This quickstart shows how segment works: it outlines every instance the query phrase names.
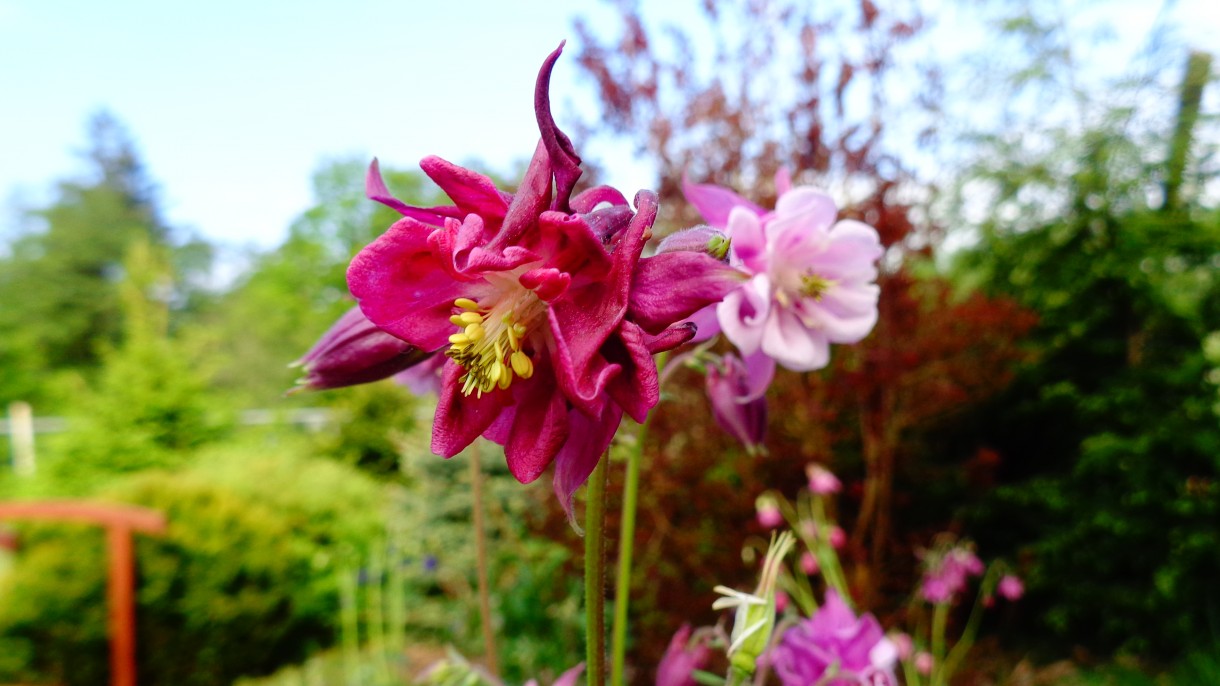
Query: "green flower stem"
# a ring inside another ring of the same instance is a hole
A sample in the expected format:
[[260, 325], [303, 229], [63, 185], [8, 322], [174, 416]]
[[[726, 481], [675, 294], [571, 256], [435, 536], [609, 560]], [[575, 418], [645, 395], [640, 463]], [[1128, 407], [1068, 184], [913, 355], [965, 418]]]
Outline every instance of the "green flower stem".
[[[633, 548], [642, 455], [653, 413], [650, 412], [644, 423], [640, 425], [635, 437], [635, 442], [627, 452], [627, 468], [624, 484], [619, 540], [619, 553], [615, 589], [615, 604], [612, 634], [611, 657], [611, 686], [622, 686], [625, 666], [625, 657], [633, 558]], [[659, 355], [657, 359], [658, 370], [663, 372], [669, 356], [667, 352]]]
[[634, 444], [626, 455], [627, 466], [623, 493], [618, 564], [615, 588], [615, 601], [611, 651], [611, 686], [622, 686], [624, 673], [627, 630], [633, 560], [633, 548], [643, 447], [652, 417], [651, 413], [637, 432]]
[[495, 640], [490, 598], [489, 579], [488, 547], [483, 505], [483, 477], [479, 442], [475, 440], [470, 461], [472, 489], [472, 523], [476, 548], [476, 559], [479, 607], [482, 629], [486, 667], [493, 677], [499, 677], [497, 650]]
[[980, 584], [979, 592], [969, 618], [960, 638], [950, 651], [945, 660], [943, 674], [943, 679], [946, 683], [961, 661], [972, 646], [983, 612], [983, 600], [986, 590], [995, 587], [996, 568], [993, 564]]
[[949, 602], [935, 604], [931, 636], [931, 641], [933, 660], [933, 668], [931, 682], [934, 686], [944, 683], [943, 662], [945, 654], [945, 638], [947, 618], [950, 606]]
[[588, 481], [585, 526], [585, 588], [586, 610], [586, 655], [587, 683], [591, 686], [602, 686], [605, 682], [605, 600], [604, 595], [606, 571], [604, 562], [605, 556], [604, 522], [605, 518], [607, 468], [609, 457], [608, 452], [599, 461]]

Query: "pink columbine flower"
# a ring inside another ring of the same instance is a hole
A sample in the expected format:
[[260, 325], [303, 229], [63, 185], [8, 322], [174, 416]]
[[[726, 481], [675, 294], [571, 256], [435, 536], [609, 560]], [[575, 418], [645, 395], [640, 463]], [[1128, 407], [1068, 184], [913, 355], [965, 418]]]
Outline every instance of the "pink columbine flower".
[[810, 491], [818, 495], [831, 495], [837, 493], [841, 490], [842, 486], [839, 480], [832, 472], [818, 464], [814, 463], [807, 464], [806, 471]]
[[1024, 584], [1016, 575], [1008, 574], [1002, 577], [997, 585], [997, 593], [1002, 597], [1010, 601], [1015, 601], [1021, 598], [1024, 592]]
[[665, 654], [658, 665], [655, 682], [656, 686], [695, 686], [697, 682], [693, 675], [695, 670], [704, 669], [710, 661], [711, 651], [708, 645], [708, 635], [700, 634], [692, 641], [692, 627], [685, 623], [673, 636]]
[[[857, 343], [869, 333], [877, 320], [877, 261], [883, 252], [876, 229], [855, 220], [837, 220], [837, 207], [828, 195], [811, 187], [791, 188], [786, 173], [777, 177], [778, 201], [774, 211], [767, 211], [724, 188], [684, 182], [684, 192], [712, 227], [723, 229], [731, 241], [730, 262], [752, 275], [748, 282], [729, 294], [716, 308], [716, 322], [747, 360], [759, 353], [789, 369], [806, 372], [828, 364], [830, 343]], [[695, 315], [695, 321], [707, 321], [706, 311]]]
[[344, 314], [294, 366], [300, 366], [306, 374], [289, 393], [304, 390], [323, 390], [367, 383], [387, 378], [422, 363], [432, 355], [384, 331], [367, 319], [356, 306]]
[[706, 389], [711, 405], [714, 417], [719, 425], [746, 447], [750, 455], [762, 454], [767, 425], [767, 406], [765, 397], [752, 388], [749, 370], [739, 357], [731, 353], [714, 359], [708, 364], [706, 374]]
[[824, 604], [811, 617], [788, 629], [777, 645], [770, 650], [767, 658], [783, 686], [807, 686], [812, 683], [827, 686], [897, 686], [898, 682], [894, 670], [897, 659], [897, 648], [884, 634], [876, 618], [866, 613], [858, 618], [833, 590], [827, 590]]
[[691, 337], [694, 327], [674, 324], [719, 298], [741, 282], [736, 270], [704, 252], [678, 250], [640, 259], [658, 209], [655, 194], [640, 191], [632, 208], [618, 190], [600, 186], [572, 196], [581, 160], [550, 114], [549, 81], [562, 45], [542, 64], [535, 92], [535, 108], [542, 139], [515, 195], [497, 189], [489, 178], [435, 157], [424, 158], [420, 166], [453, 201], [453, 207], [414, 208], [392, 197], [373, 162], [367, 181], [368, 196], [399, 211], [404, 217], [355, 257], [348, 271], [348, 283], [364, 314], [378, 327], [421, 350], [445, 354], [432, 440], [433, 452], [452, 457], [481, 435], [504, 446], [509, 470], [520, 482], [534, 481], [554, 462], [554, 489], [569, 515], [572, 495], [585, 482], [609, 444], [624, 412], [641, 423], [658, 400], [658, 378], [651, 354], [680, 345]]

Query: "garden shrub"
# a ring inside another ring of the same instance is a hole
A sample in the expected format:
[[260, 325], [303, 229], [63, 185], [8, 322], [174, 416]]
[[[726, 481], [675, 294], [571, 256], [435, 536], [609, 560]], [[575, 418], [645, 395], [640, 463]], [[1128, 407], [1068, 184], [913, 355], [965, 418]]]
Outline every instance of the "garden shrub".
[[[333, 462], [295, 457], [287, 451], [255, 456], [246, 451], [234, 450], [202, 456], [200, 466], [181, 473], [145, 472], [100, 490], [99, 498], [159, 509], [167, 515], [170, 530], [165, 537], [137, 536], [137, 642], [140, 683], [195, 685], [228, 684], [240, 675], [266, 673], [335, 640], [338, 600], [334, 571], [344, 559], [360, 559], [368, 542], [381, 532], [380, 488], [368, 478]], [[99, 530], [79, 526], [42, 524], [25, 527], [24, 548], [10, 574], [0, 580], [0, 680], [54, 681], [68, 686], [105, 683], [107, 675], [104, 536]]]

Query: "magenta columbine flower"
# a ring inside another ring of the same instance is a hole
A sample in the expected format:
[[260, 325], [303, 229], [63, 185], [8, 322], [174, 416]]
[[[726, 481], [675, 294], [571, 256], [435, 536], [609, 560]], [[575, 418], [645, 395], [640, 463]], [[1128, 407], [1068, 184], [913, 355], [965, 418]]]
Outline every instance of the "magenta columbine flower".
[[696, 686], [696, 681], [693, 674], [695, 670], [707, 668], [711, 655], [706, 634], [696, 635], [692, 641], [692, 627], [685, 623], [673, 636], [669, 645], [657, 668], [655, 684], [659, 686]]
[[305, 374], [291, 391], [330, 389], [373, 382], [390, 377], [425, 361], [432, 355], [382, 330], [366, 318], [359, 308], [353, 307], [338, 320], [301, 359], [292, 364], [302, 368]]
[[867, 613], [858, 618], [833, 590], [827, 590], [824, 604], [811, 617], [788, 629], [768, 654], [769, 663], [784, 686], [806, 686], [813, 684], [828, 686], [898, 686], [894, 671], [898, 649], [885, 635], [876, 619]]
[[[716, 308], [716, 322], [745, 358], [761, 353], [789, 369], [808, 372], [828, 364], [830, 343], [857, 343], [869, 333], [877, 320], [877, 261], [883, 252], [876, 229], [855, 220], [837, 220], [837, 207], [828, 195], [811, 187], [790, 188], [786, 173], [777, 176], [778, 201], [774, 211], [767, 211], [722, 187], [684, 183], [684, 192], [712, 227], [723, 229], [730, 240], [730, 262], [752, 275], [749, 281], [729, 294]], [[706, 321], [706, 312], [697, 314], [695, 321]]]
[[504, 446], [509, 470], [521, 482], [531, 482], [554, 462], [554, 488], [568, 513], [573, 492], [585, 482], [609, 444], [624, 412], [640, 423], [658, 400], [658, 378], [651, 355], [690, 340], [694, 327], [675, 324], [696, 310], [718, 300], [742, 280], [734, 269], [702, 251], [675, 251], [640, 259], [658, 209], [655, 194], [640, 191], [632, 208], [620, 192], [605, 186], [572, 195], [581, 163], [566, 135], [558, 129], [550, 113], [548, 82], [562, 45], [544, 63], [537, 80], [534, 105], [542, 138], [516, 194], [499, 190], [489, 178], [435, 157], [424, 158], [420, 166], [454, 203], [452, 207], [414, 208], [392, 197], [373, 162], [367, 181], [368, 196], [399, 211], [404, 217], [355, 257], [348, 271], [348, 283], [364, 314], [378, 327], [422, 351], [442, 351], [445, 357], [432, 440], [433, 452], [452, 457], [481, 435]]
[[730, 352], [722, 357], [713, 358], [706, 368], [706, 389], [715, 419], [720, 426], [745, 446], [749, 454], [756, 455], [764, 452], [763, 444], [767, 426], [767, 406], [765, 396], [751, 387], [751, 376], [745, 362]]

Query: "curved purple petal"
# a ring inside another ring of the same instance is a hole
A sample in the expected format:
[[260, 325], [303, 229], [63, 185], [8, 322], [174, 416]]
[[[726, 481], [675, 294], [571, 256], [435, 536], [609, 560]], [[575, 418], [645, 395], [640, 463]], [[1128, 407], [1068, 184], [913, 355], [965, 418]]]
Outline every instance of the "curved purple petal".
[[718, 302], [748, 279], [745, 274], [704, 253], [678, 251], [659, 254], [639, 260], [630, 293], [629, 316], [648, 332], [656, 333], [708, 306]]
[[611, 379], [606, 387], [606, 392], [632, 419], [641, 424], [647, 419], [648, 412], [658, 403], [660, 389], [656, 367], [647, 344], [647, 337], [641, 329], [630, 321], [624, 320], [615, 336], [611, 336], [602, 350], [604, 357], [621, 368], [621, 373]]
[[553, 488], [571, 524], [576, 526], [572, 508], [572, 501], [575, 491], [586, 482], [602, 456], [608, 448], [621, 420], [623, 412], [614, 402], [603, 401], [591, 416], [576, 410], [569, 410], [570, 433], [567, 440], [555, 459], [555, 470], [553, 480]]
[[588, 213], [594, 211], [599, 204], [607, 203], [613, 206], [627, 206], [628, 202], [621, 192], [610, 186], [603, 185], [587, 189], [574, 196], [570, 203], [572, 211], [579, 213]]
[[569, 211], [569, 200], [574, 187], [581, 174], [580, 165], [581, 159], [576, 153], [571, 141], [556, 125], [551, 111], [549, 93], [550, 80], [554, 66], [562, 52], [566, 41], [560, 43], [559, 47], [546, 58], [539, 73], [535, 88], [535, 112], [543, 143], [546, 147], [555, 181], [555, 197], [550, 209], [565, 212]]

